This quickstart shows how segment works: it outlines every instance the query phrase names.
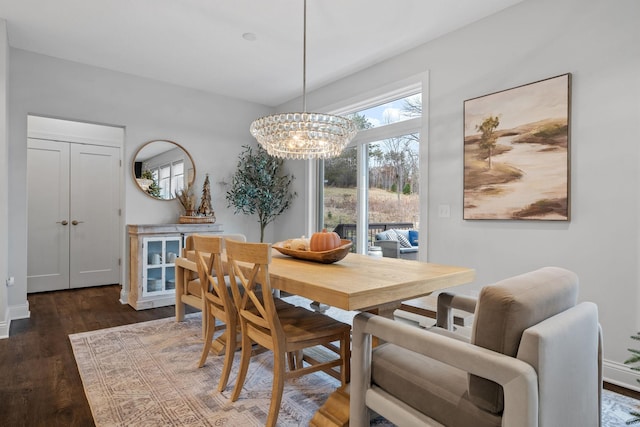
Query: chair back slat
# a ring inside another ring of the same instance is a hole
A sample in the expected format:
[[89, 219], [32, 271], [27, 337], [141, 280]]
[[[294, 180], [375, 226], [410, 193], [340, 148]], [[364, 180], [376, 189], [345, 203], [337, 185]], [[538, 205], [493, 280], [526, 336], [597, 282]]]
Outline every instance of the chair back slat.
[[196, 263], [202, 289], [202, 295], [215, 305], [217, 309], [223, 312], [229, 310], [234, 313], [235, 308], [224, 279], [221, 256], [223, 241], [222, 237], [207, 235], [192, 235], [192, 239], [196, 257]]
[[[272, 336], [277, 341], [284, 341], [284, 333], [278, 317], [269, 277], [268, 266], [271, 261], [271, 245], [266, 243], [244, 243], [226, 239], [226, 246], [227, 258], [231, 268], [230, 280], [243, 288], [243, 294], [238, 307], [240, 315], [252, 326], [254, 331], [260, 331], [261, 339], [266, 335]], [[250, 268], [250, 274], [244, 273]], [[241, 268], [242, 262], [245, 269]]]

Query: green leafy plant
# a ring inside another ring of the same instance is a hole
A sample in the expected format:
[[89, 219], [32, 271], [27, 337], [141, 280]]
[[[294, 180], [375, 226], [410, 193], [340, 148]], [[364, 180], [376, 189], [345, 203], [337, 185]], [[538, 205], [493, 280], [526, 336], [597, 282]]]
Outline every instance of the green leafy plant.
[[[640, 350], [633, 349], [629, 348], [628, 351], [632, 354], [628, 359], [624, 361], [624, 364], [631, 365], [632, 370], [640, 372], [640, 366], [637, 365], [640, 363]], [[630, 415], [634, 417], [626, 422], [626, 425], [636, 424], [640, 423], [640, 408], [630, 412]], [[640, 341], [640, 332], [635, 335], [631, 336], [630, 338], [637, 341]], [[640, 383], [640, 379], [636, 381]]]
[[154, 177], [152, 172], [150, 170], [146, 170], [141, 173], [141, 178], [151, 180], [152, 182], [147, 189], [147, 193], [154, 197], [159, 198], [160, 198], [160, 193], [161, 189]]
[[235, 174], [232, 180], [231, 189], [225, 194], [229, 207], [233, 206], [236, 213], [251, 215], [257, 214], [260, 227], [260, 242], [264, 242], [264, 228], [290, 207], [293, 199], [297, 194], [290, 192], [290, 187], [294, 177], [283, 173], [283, 160], [270, 156], [261, 146], [254, 149], [249, 146], [243, 146], [244, 150], [239, 157]]

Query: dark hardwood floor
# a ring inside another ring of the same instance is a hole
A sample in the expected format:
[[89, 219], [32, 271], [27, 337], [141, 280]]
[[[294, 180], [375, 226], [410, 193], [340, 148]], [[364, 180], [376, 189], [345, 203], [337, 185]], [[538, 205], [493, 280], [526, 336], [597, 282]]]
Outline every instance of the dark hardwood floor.
[[[0, 426], [19, 426], [81, 426], [94, 426], [92, 414], [86, 399], [68, 337], [69, 334], [175, 316], [174, 306], [138, 311], [119, 302], [120, 287], [116, 285], [33, 294], [28, 295], [31, 317], [27, 319], [12, 321], [9, 339], [0, 340]], [[605, 388], [640, 400], [640, 393], [606, 383]], [[195, 311], [188, 308], [187, 312]]]
[[69, 334], [175, 316], [174, 306], [138, 311], [119, 302], [120, 285], [107, 286], [32, 294], [28, 295], [31, 318], [12, 321], [9, 339], [0, 339], [0, 426], [91, 426], [95, 424], [86, 398], [68, 337]]

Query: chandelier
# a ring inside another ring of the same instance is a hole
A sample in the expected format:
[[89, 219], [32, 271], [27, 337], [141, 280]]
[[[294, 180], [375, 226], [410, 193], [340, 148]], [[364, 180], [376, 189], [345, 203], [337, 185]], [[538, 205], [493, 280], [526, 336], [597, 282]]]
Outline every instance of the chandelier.
[[263, 117], [254, 121], [250, 127], [250, 132], [270, 155], [281, 158], [290, 159], [324, 159], [338, 156], [357, 133], [357, 129], [354, 123], [347, 118], [331, 114], [306, 112], [306, 0], [304, 0], [303, 37], [303, 112], [283, 113]]

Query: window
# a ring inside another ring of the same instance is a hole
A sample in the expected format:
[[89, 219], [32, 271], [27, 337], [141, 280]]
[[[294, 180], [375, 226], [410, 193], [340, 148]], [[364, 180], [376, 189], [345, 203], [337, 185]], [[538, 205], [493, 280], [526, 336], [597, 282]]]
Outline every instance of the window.
[[173, 198], [176, 191], [184, 187], [184, 161], [180, 160], [169, 164], [163, 165], [151, 170], [155, 181], [157, 181], [160, 188], [160, 198], [165, 199], [169, 199]]
[[159, 185], [161, 189], [161, 198], [166, 199], [171, 197], [170, 178], [171, 180], [171, 169], [170, 165], [164, 165], [159, 168]]
[[172, 163], [172, 168], [171, 187], [172, 195], [176, 191], [184, 188], [184, 161], [181, 160], [176, 162]]
[[422, 93], [413, 93], [399, 98], [388, 100], [359, 110], [347, 115], [358, 123], [360, 132], [349, 147], [339, 157], [326, 160], [320, 164], [319, 176], [323, 185], [318, 186], [321, 192], [321, 213], [318, 219], [322, 229], [336, 230], [343, 238], [349, 238], [355, 242], [354, 251], [365, 253], [368, 247], [374, 243], [375, 235], [386, 228], [418, 228], [419, 222], [420, 193], [419, 182], [419, 136], [422, 112]]

